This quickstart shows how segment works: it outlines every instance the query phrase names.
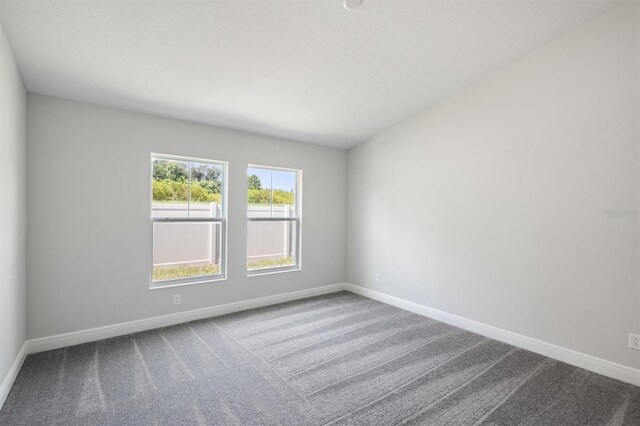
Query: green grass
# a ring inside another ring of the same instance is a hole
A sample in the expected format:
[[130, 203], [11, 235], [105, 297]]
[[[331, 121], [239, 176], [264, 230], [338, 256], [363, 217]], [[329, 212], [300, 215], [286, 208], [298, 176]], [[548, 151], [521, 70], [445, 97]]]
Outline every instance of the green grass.
[[261, 260], [249, 261], [247, 265], [249, 270], [269, 268], [275, 267], [288, 266], [294, 265], [294, 259], [290, 257], [274, 259], [265, 259]]
[[154, 268], [153, 273], [153, 280], [157, 281], [182, 278], [186, 278], [209, 275], [220, 274], [220, 265], [205, 265], [203, 266], [181, 266], [170, 268]]

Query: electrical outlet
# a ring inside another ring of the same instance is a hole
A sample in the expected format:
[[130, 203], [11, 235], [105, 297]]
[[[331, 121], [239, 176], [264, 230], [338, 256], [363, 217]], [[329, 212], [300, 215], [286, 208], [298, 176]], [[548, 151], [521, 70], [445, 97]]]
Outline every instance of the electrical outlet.
[[175, 294], [173, 297], [173, 304], [176, 305], [180, 305], [181, 303], [181, 295], [179, 294]]
[[636, 350], [640, 350], [640, 335], [630, 333], [629, 336], [629, 347]]
[[379, 283], [380, 281], [380, 275], [381, 274], [377, 273], [375, 275], [375, 281]]

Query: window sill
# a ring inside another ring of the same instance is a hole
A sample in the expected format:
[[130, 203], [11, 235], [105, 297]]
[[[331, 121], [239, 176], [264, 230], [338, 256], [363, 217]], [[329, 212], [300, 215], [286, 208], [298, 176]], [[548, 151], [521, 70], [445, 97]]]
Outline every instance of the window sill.
[[153, 283], [149, 284], [148, 289], [153, 290], [186, 286], [193, 285], [206, 284], [216, 282], [226, 281], [228, 279], [225, 277], [203, 277], [202, 279], [191, 281], [181, 281], [177, 280], [168, 282], [163, 284]]
[[293, 267], [295, 268], [285, 269], [260, 269], [252, 271], [248, 271], [247, 276], [248, 277], [252, 277], [277, 274], [292, 272], [298, 272], [302, 270], [302, 268], [300, 267]]

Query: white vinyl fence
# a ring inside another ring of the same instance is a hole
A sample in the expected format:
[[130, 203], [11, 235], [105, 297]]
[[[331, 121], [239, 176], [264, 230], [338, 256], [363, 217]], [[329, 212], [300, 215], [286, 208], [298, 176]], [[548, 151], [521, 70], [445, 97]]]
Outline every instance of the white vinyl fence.
[[[174, 267], [180, 265], [196, 266], [220, 263], [222, 229], [220, 223], [195, 223], [155, 222], [154, 227], [153, 262], [155, 267]], [[295, 222], [248, 222], [247, 237], [247, 251], [249, 260], [275, 259], [292, 256], [295, 234]], [[188, 218], [187, 204], [153, 203], [153, 217], [161, 217]], [[248, 215], [252, 217], [270, 217], [273, 211], [273, 217], [291, 217], [291, 208], [287, 206], [249, 206]], [[216, 203], [191, 205], [192, 217], [218, 217], [219, 207]], [[244, 218], [233, 218], [230, 220], [247, 220]]]
[[[248, 260], [253, 261], [267, 259], [276, 259], [292, 256], [295, 240], [295, 222], [287, 221], [249, 221], [247, 231], [247, 248]], [[289, 206], [275, 206], [272, 208], [269, 206], [249, 206], [248, 211], [248, 217], [263, 217], [288, 218], [293, 216], [293, 209]]]

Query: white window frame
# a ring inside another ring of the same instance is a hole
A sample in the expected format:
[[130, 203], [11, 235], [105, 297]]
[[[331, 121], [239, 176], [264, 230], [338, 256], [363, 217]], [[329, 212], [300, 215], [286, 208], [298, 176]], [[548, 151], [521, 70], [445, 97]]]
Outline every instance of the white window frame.
[[[151, 240], [150, 265], [149, 272], [149, 289], [155, 289], [223, 281], [227, 279], [227, 207], [228, 203], [227, 199], [228, 179], [228, 162], [224, 161], [174, 155], [155, 153], [151, 153], [150, 158], [150, 172], [149, 176], [150, 188], [150, 212]], [[222, 166], [221, 205], [220, 214], [220, 218], [171, 218], [153, 217], [153, 163], [154, 159], [169, 160], [213, 164]], [[154, 232], [153, 228], [155, 223], [219, 223], [221, 235], [220, 248], [220, 273], [218, 274], [153, 281], [153, 275], [154, 264], [153, 262]]]
[[248, 164], [246, 170], [253, 168], [268, 170], [294, 172], [296, 175], [296, 187], [294, 191], [295, 197], [295, 207], [296, 217], [292, 218], [252, 217], [248, 217], [248, 212], [249, 204], [247, 199], [245, 216], [247, 217], [247, 230], [249, 222], [267, 222], [272, 221], [295, 222], [295, 228], [294, 245], [295, 243], [294, 257], [295, 263], [292, 265], [254, 269], [250, 270], [248, 267], [248, 231], [247, 234], [247, 253], [245, 257], [245, 262], [248, 277], [298, 271], [302, 271], [302, 177], [303, 171], [300, 169], [272, 166], [253, 164]]

